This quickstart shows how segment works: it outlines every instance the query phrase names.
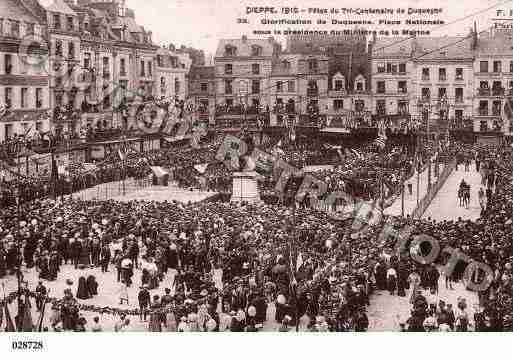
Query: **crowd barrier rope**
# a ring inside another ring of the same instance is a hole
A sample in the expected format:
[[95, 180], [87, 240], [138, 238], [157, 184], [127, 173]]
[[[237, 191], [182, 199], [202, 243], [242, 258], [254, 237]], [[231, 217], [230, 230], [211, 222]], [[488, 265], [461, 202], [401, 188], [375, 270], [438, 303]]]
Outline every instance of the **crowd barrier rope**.
[[419, 202], [412, 213], [412, 218], [420, 219], [438, 193], [441, 188], [445, 183], [454, 170], [456, 166], [456, 159], [452, 159], [444, 168], [438, 177], [435, 182], [433, 182], [425, 195]]

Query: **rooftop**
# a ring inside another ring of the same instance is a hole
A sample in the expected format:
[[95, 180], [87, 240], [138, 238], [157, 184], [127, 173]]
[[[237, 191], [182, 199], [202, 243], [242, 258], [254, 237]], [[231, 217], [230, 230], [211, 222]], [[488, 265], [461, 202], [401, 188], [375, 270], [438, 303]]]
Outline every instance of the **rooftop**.
[[265, 57], [270, 57], [275, 55], [275, 46], [279, 45], [273, 38], [267, 39], [252, 39], [241, 38], [237, 39], [221, 39], [219, 42], [216, 53], [216, 57], [224, 57], [226, 47], [230, 45], [237, 49], [236, 57], [248, 57], [252, 56], [252, 50], [253, 46], [257, 46], [261, 47], [262, 51], [260, 56]]

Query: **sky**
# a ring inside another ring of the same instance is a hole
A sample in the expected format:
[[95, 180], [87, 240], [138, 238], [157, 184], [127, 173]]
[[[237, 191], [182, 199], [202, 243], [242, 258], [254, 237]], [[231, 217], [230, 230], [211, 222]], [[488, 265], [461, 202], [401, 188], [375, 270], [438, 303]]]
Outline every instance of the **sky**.
[[[474, 21], [478, 21], [478, 32], [493, 25], [492, 18], [496, 17], [496, 9], [504, 9], [508, 15], [513, 6], [513, 0], [467, 0], [463, 1], [447, 0], [398, 0], [386, 2], [374, 0], [329, 0], [287, 1], [279, 2], [267, 0], [126, 0], [126, 6], [135, 10], [137, 22], [153, 32], [153, 41], [159, 45], [172, 43], [179, 46], [183, 44], [204, 50], [208, 54], [214, 54], [219, 38], [239, 38], [244, 34], [251, 38], [256, 36], [251, 33], [256, 29], [284, 29], [288, 27], [326, 30], [350, 28], [354, 27], [329, 24], [332, 18], [343, 20], [375, 20], [379, 19], [394, 20], [395, 15], [391, 15], [373, 17], [363, 16], [325, 15], [321, 16], [304, 14], [292, 15], [277, 14], [265, 17], [276, 19], [288, 19], [297, 18], [314, 20], [321, 18], [328, 20], [328, 25], [279, 26], [264, 26], [258, 23], [263, 15], [246, 15], [246, 7], [258, 7], [273, 6], [277, 8], [284, 6], [306, 8], [356, 7], [365, 8], [443, 8], [442, 14], [435, 16], [422, 15], [412, 16], [416, 19], [439, 19], [447, 22], [456, 21], [453, 25], [425, 26], [421, 29], [432, 29], [432, 34], [437, 36], [450, 35], [467, 35]], [[237, 18], [247, 18], [251, 24], [236, 24]], [[398, 27], [379, 26], [379, 29], [390, 29]], [[44, 4], [53, 0], [39, 0]], [[491, 10], [481, 12], [490, 6]], [[278, 36], [277, 40], [284, 40]], [[469, 17], [459, 21], [465, 16]]]

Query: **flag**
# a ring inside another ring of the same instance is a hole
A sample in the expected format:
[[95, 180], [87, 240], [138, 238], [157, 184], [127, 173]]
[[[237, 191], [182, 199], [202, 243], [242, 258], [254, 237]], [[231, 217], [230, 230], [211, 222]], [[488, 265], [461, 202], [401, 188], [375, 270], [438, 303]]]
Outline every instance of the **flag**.
[[25, 299], [24, 311], [22, 321], [22, 332], [32, 332], [33, 330], [33, 324], [31, 312], [31, 304], [28, 296], [26, 296]]
[[383, 150], [386, 146], [387, 137], [386, 134], [385, 127], [383, 122], [381, 122], [379, 126], [378, 136], [376, 140], [374, 142], [379, 148]]
[[4, 304], [5, 318], [6, 323], [5, 332], [16, 332], [16, 329], [11, 317], [10, 313], [8, 308], [7, 301], [4, 300]]
[[125, 152], [120, 149], [118, 149], [118, 155], [121, 161], [124, 161], [126, 157], [126, 156]]
[[513, 119], [513, 99], [508, 99], [505, 101], [504, 112], [505, 114], [507, 119], [509, 120]]
[[298, 271], [304, 263], [303, 258], [301, 253], [301, 251], [298, 255], [296, 263], [296, 271]]
[[364, 156], [360, 154], [357, 150], [353, 149], [351, 149], [351, 151], [358, 159], [362, 159], [363, 157]]
[[208, 163], [203, 163], [205, 164], [199, 164], [194, 166], [194, 167], [199, 173], [204, 174], [208, 166]]

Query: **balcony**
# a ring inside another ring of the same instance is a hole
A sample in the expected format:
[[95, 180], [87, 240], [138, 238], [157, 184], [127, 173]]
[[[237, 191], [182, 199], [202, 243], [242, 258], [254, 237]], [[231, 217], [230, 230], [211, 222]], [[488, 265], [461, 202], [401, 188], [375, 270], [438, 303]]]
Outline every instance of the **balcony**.
[[443, 82], [447, 81], [447, 76], [443, 75], [444, 76], [439, 76], [439, 81]]
[[121, 70], [120, 73], [120, 77], [126, 77], [127, 75], [127, 74], [126, 70]]
[[505, 89], [503, 88], [492, 88], [492, 96], [504, 96], [505, 92]]
[[487, 108], [479, 108], [478, 111], [479, 116], [489, 116], [489, 112]]
[[477, 90], [478, 96], [490, 96], [491, 92], [492, 91], [488, 88], [478, 88]]
[[425, 76], [427, 75], [422, 75], [421, 80], [424, 81], [428, 81], [430, 80], [430, 76], [429, 75]]
[[103, 74], [103, 78], [108, 80], [109, 78], [110, 80], [110, 72], [106, 71], [104, 71]]
[[319, 96], [319, 92], [318, 89], [307, 89], [307, 97], [317, 97]]
[[401, 94], [407, 94], [408, 91], [407, 88], [398, 88], [398, 93]]
[[455, 99], [455, 103], [463, 103], [463, 96], [456, 96]]
[[492, 116], [497, 116], [497, 117], [501, 116], [501, 108], [493, 108], [492, 111]]
[[455, 79], [455, 81], [463, 81], [464, 80], [463, 76], [456, 76]]
[[13, 68], [11, 64], [9, 64], [5, 66], [5, 74], [12, 74], [12, 68]]

